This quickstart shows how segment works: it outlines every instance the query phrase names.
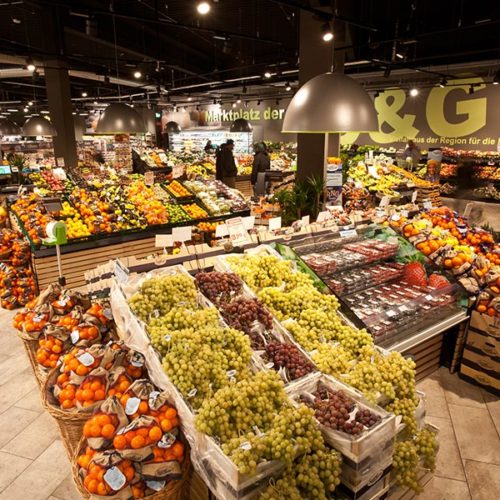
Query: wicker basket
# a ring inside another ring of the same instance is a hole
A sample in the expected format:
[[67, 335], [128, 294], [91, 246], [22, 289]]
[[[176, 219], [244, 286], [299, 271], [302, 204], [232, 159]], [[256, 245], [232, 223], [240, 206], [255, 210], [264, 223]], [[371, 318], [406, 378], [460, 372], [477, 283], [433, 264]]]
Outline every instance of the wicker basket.
[[40, 390], [43, 392], [45, 384], [49, 370], [44, 369], [36, 360], [36, 352], [39, 346], [38, 341], [39, 340], [35, 340], [30, 336], [24, 332], [18, 331], [18, 336], [21, 338], [29, 360]]
[[[189, 456], [189, 447], [185, 443], [185, 457], [181, 468], [182, 475], [181, 479], [168, 483], [164, 489], [146, 497], [147, 500], [189, 500], [189, 494], [190, 480], [193, 471]], [[86, 438], [82, 437], [79, 442], [73, 457], [70, 459], [72, 470], [73, 479], [77, 489], [83, 498], [91, 498], [91, 496], [84, 487], [79, 472], [79, 467], [77, 463], [77, 457], [82, 454], [87, 444]]]
[[59, 373], [59, 368], [57, 367], [50, 371], [46, 379], [42, 393], [42, 401], [45, 407], [56, 421], [59, 427], [63, 443], [70, 459], [72, 460], [81, 438], [84, 424], [89, 419], [93, 412], [95, 407], [100, 401], [95, 405], [85, 408], [66, 410], [61, 408], [53, 394], [51, 389], [56, 384], [56, 380]]

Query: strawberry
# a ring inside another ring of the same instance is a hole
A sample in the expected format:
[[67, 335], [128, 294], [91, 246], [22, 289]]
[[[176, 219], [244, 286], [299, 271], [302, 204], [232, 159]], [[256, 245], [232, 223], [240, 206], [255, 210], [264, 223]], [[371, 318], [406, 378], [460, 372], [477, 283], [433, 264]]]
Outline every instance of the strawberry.
[[403, 279], [407, 282], [412, 285], [424, 287], [427, 286], [427, 276], [425, 268], [420, 262], [409, 262], [411, 263], [406, 264], [403, 273]]
[[439, 289], [441, 288], [445, 288], [450, 285], [450, 282], [443, 276], [439, 274], [435, 273], [429, 276], [428, 284], [430, 287]]

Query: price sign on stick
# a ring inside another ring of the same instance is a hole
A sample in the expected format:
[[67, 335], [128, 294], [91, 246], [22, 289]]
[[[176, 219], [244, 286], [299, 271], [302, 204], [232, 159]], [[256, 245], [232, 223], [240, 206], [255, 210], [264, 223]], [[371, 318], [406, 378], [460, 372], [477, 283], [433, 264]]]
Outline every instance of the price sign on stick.
[[282, 226], [282, 221], [281, 217], [277, 217], [273, 218], [270, 218], [269, 221], [269, 229], [270, 231], [274, 231], [280, 229]]
[[247, 231], [244, 226], [242, 218], [238, 217], [233, 219], [229, 219], [226, 224], [227, 226], [229, 236], [234, 246], [238, 246], [243, 244], [250, 243], [251, 241]]
[[163, 234], [159, 235], [155, 235], [155, 246], [158, 247], [162, 248], [171, 247], [173, 244], [173, 239], [171, 234]]
[[190, 241], [192, 237], [192, 226], [187, 226], [185, 227], [174, 227], [172, 230], [172, 238], [173, 242], [181, 242]]
[[331, 217], [331, 213], [328, 211], [322, 211], [318, 213], [318, 214], [316, 222], [320, 223], [329, 220]]

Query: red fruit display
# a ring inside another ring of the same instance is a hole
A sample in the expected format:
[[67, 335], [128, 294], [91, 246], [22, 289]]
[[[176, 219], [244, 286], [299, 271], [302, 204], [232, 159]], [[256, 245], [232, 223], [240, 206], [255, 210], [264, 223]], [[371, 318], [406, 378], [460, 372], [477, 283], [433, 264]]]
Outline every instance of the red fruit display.
[[439, 288], [437, 289], [449, 287], [450, 283], [444, 276], [436, 273], [429, 275], [428, 286], [429, 286], [433, 288], [437, 288]]
[[403, 273], [403, 279], [407, 282], [412, 285], [425, 287], [427, 284], [427, 274], [424, 266], [419, 262], [411, 262], [405, 265]]

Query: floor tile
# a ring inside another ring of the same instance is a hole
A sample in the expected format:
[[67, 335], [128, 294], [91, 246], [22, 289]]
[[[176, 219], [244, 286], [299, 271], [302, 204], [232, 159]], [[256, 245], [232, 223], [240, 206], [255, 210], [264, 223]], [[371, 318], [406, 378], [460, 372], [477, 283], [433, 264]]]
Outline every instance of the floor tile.
[[13, 405], [17, 407], [39, 412], [45, 411], [42, 405], [40, 391], [38, 387], [37, 387], [28, 393]]
[[500, 466], [467, 460], [465, 462], [465, 472], [472, 496], [472, 500], [491, 500], [500, 496]]
[[453, 428], [449, 419], [437, 417], [428, 416], [426, 420], [436, 426], [440, 429], [438, 437], [439, 445], [435, 474], [440, 477], [449, 478], [457, 480], [465, 481], [465, 476], [458, 446]]
[[59, 437], [59, 430], [54, 420], [48, 412], [42, 412], [40, 416], [18, 434], [13, 439], [3, 446], [2, 450], [16, 455], [32, 459], [35, 459], [48, 448], [53, 441]]
[[454, 405], [450, 404], [449, 408], [454, 429], [461, 456], [463, 460], [467, 459], [490, 463], [500, 464], [500, 440], [495, 427], [486, 408], [477, 408]]
[[470, 500], [471, 497], [467, 483], [464, 481], [458, 481], [450, 479], [442, 478], [435, 476], [431, 480], [427, 485], [423, 493], [415, 497], [419, 500]]
[[486, 406], [482, 396], [481, 388], [468, 383], [461, 379], [455, 374], [450, 374], [447, 368], [442, 367], [438, 372], [441, 380], [441, 384], [444, 390], [447, 403], [456, 405], [480, 408], [485, 408]]
[[32, 462], [31, 460], [21, 457], [16, 456], [0, 451], [0, 492], [6, 488], [9, 484], [15, 480], [17, 476], [25, 470]]
[[6, 354], [0, 354], [0, 365], [4, 362], [9, 359], [10, 356]]
[[0, 387], [0, 413], [6, 410], [27, 394], [37, 387], [37, 383], [31, 370], [31, 368], [25, 368], [25, 370], [15, 375], [15, 382], [5, 384]]
[[0, 447], [2, 447], [10, 441], [19, 433], [24, 429], [40, 415], [40, 413], [16, 407], [12, 407], [0, 414]]
[[423, 380], [417, 385], [417, 389], [425, 393], [426, 401], [426, 415], [450, 419], [447, 403], [444, 390], [442, 387], [439, 373], [435, 373], [430, 377]]
[[52, 495], [62, 500], [80, 500], [81, 496], [77, 489], [75, 485], [71, 474], [69, 474], [59, 485], [53, 492]]
[[54, 490], [68, 474], [70, 471], [70, 467], [62, 442], [56, 439], [45, 452], [41, 455], [4, 490], [0, 495], [0, 500], [9, 500], [25, 498], [31, 500], [45, 500], [51, 495]]
[[19, 376], [21, 373], [30, 368], [30, 364], [24, 351], [21, 351], [12, 356], [10, 356], [7, 360], [0, 364], [0, 372], [2, 375], [0, 382], [0, 388], [7, 385], [11, 383], [14, 378]]
[[482, 389], [482, 394], [484, 399], [486, 403], [487, 408], [500, 436], [500, 397], [496, 396], [489, 392]]

